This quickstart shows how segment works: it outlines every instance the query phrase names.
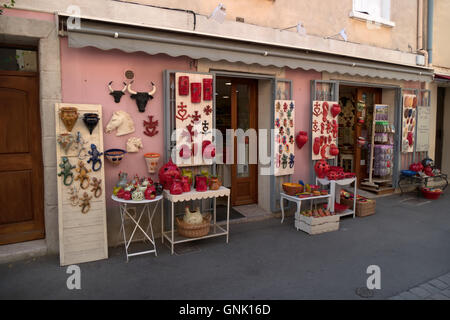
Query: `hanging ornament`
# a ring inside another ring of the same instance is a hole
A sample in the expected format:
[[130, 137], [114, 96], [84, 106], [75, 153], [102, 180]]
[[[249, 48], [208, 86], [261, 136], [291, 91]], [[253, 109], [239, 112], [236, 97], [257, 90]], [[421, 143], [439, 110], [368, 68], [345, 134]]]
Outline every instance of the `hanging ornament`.
[[158, 124], [158, 120], [154, 121], [153, 120], [153, 116], [148, 116], [149, 121], [143, 121], [144, 127], [145, 129], [144, 134], [150, 137], [152, 137], [156, 135], [159, 131], [157, 130]]
[[184, 121], [190, 117], [190, 114], [189, 116], [186, 109], [187, 107], [187, 105], [184, 105], [182, 101], [177, 107], [178, 110], [177, 111], [176, 118], [182, 121]]
[[180, 76], [179, 79], [179, 87], [178, 85], [179, 91], [179, 95], [184, 96], [188, 95], [189, 93], [189, 77], [187, 76]]
[[201, 83], [191, 83], [191, 102], [194, 103], [200, 103], [201, 101]]
[[211, 101], [212, 99], [212, 79], [210, 78], [205, 78], [207, 79], [203, 79], [203, 100], [206, 101]]
[[211, 114], [213, 110], [212, 109], [210, 105], [207, 105], [203, 110], [203, 111], [205, 114], [205, 115], [209, 116], [209, 114]]
[[296, 140], [297, 147], [300, 149], [305, 145], [308, 140], [308, 136], [306, 131], [299, 131], [299, 133], [297, 135], [295, 140]]

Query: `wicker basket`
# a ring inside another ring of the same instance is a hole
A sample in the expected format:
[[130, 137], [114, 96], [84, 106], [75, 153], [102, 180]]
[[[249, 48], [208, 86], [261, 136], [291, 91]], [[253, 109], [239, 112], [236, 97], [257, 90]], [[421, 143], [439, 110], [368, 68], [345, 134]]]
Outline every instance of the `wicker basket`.
[[283, 191], [288, 195], [294, 196], [298, 193], [299, 193], [303, 192], [304, 188], [303, 185], [295, 183], [294, 183], [287, 182], [282, 184]]
[[[376, 208], [376, 200], [372, 199], [369, 199], [371, 200], [366, 202], [356, 201], [356, 213], [355, 211], [356, 216], [362, 217], [367, 216], [374, 214], [375, 214]], [[349, 206], [350, 209], [353, 209], [353, 199], [347, 199], [343, 197], [341, 197], [341, 204], [345, 204]]]
[[212, 215], [208, 214], [207, 215], [203, 217], [203, 222], [200, 224], [188, 224], [178, 217], [176, 219], [177, 231], [179, 235], [190, 238], [202, 237], [208, 234], [210, 230], [210, 226], [211, 216]]

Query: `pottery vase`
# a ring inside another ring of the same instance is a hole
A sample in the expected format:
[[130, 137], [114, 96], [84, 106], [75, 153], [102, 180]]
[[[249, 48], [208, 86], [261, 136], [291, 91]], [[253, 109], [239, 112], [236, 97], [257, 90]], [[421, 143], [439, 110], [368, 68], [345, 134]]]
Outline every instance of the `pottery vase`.
[[83, 116], [83, 121], [88, 129], [91, 135], [93, 131], [97, 125], [99, 120], [98, 114], [94, 113], [85, 113]]
[[58, 135], [57, 140], [58, 143], [65, 152], [67, 155], [67, 153], [74, 141], [75, 140], [73, 135], [69, 133], [63, 133]]
[[221, 183], [218, 177], [210, 177], [209, 182], [209, 186], [210, 190], [218, 190], [220, 188], [221, 184]]
[[207, 189], [207, 177], [203, 175], [196, 175], [195, 180], [195, 187], [196, 191], [201, 192], [206, 191]]
[[61, 107], [59, 111], [60, 118], [62, 121], [67, 130], [67, 131], [71, 132], [78, 118], [78, 109], [75, 107]]
[[147, 166], [148, 172], [150, 173], [154, 173], [156, 172], [156, 168], [160, 157], [160, 154], [156, 153], [145, 153], [144, 156]]

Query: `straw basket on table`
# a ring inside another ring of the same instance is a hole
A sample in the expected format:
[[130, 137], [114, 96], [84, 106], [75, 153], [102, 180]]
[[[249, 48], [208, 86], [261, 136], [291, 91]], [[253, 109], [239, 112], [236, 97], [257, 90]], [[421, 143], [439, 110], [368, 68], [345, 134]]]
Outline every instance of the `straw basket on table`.
[[192, 238], [200, 237], [204, 236], [208, 234], [210, 230], [210, 226], [211, 216], [212, 215], [208, 214], [203, 217], [203, 219], [202, 223], [198, 224], [189, 224], [185, 222], [182, 218], [177, 217], [176, 220], [177, 230], [180, 235], [185, 237]]

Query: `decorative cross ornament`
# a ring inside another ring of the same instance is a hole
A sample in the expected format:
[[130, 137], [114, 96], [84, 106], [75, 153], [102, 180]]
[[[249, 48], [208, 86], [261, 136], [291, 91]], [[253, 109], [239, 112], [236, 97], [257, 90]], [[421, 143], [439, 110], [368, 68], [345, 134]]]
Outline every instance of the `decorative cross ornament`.
[[153, 120], [153, 116], [148, 116], [149, 120], [150, 121], [143, 121], [145, 130], [144, 133], [146, 135], [150, 137], [154, 136], [155, 135], [160, 131], [157, 130], [158, 124], [158, 120], [154, 121]]
[[177, 113], [176, 118], [182, 121], [184, 121], [190, 117], [191, 116], [187, 114], [187, 109], [186, 111], [187, 105], [184, 105], [182, 101], [177, 107]]

